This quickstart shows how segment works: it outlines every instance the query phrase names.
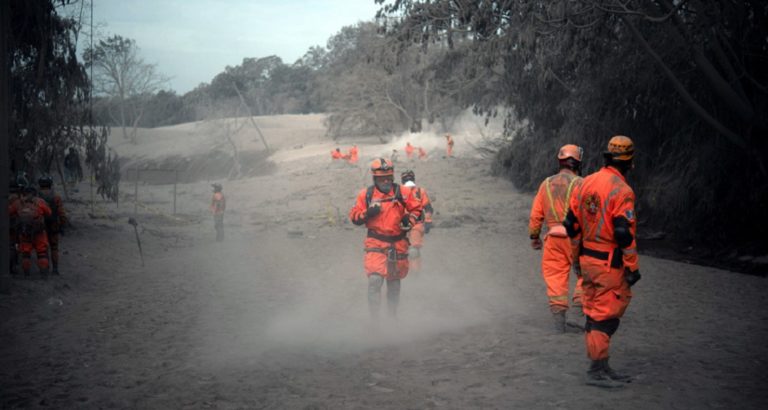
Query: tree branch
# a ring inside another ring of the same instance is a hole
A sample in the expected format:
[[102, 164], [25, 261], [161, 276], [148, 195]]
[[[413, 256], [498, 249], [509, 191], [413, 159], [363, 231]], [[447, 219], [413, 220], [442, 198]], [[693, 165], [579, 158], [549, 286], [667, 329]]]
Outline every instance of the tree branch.
[[734, 144], [742, 148], [746, 148], [747, 144], [743, 137], [730, 130], [707, 112], [702, 106], [698, 104], [671, 70], [663, 61], [659, 55], [653, 50], [642, 35], [626, 16], [620, 16], [628, 27], [633, 35], [647, 53], [651, 56], [682, 98], [694, 112], [706, 122], [712, 126]]

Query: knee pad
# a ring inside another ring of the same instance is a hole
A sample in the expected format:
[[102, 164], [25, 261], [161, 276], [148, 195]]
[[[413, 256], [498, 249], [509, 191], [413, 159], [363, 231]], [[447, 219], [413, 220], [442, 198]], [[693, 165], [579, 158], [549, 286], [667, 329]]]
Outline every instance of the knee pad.
[[620, 323], [620, 319], [616, 318], [600, 321], [596, 321], [590, 317], [588, 315], [586, 319], [585, 331], [590, 332], [588, 331], [594, 330], [602, 332], [606, 334], [610, 337], [615, 333], [618, 328]]

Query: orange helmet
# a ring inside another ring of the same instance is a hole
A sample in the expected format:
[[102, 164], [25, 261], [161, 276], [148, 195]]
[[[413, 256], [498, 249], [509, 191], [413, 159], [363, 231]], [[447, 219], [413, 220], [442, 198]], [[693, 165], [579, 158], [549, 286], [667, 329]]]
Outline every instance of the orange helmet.
[[634, 153], [634, 145], [632, 141], [628, 136], [618, 135], [611, 138], [608, 143], [606, 154], [610, 156], [615, 160], [632, 160]]
[[568, 144], [561, 147], [559, 151], [557, 156], [559, 160], [564, 160], [568, 158], [572, 158], [575, 160], [580, 162], [582, 159], [583, 149], [576, 145], [572, 144]]
[[392, 163], [389, 159], [379, 158], [373, 161], [370, 166], [371, 174], [374, 176], [394, 176], [394, 168]]

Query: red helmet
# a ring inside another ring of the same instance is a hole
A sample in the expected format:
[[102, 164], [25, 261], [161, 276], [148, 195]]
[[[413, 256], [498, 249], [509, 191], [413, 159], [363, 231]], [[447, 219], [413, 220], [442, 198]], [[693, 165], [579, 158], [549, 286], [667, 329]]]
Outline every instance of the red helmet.
[[560, 148], [557, 156], [559, 160], [563, 160], [568, 158], [572, 158], [577, 161], [581, 161], [582, 159], [583, 149], [573, 144], [567, 144]]
[[374, 176], [394, 176], [394, 168], [392, 163], [389, 159], [379, 158], [373, 161], [370, 166], [371, 174]]

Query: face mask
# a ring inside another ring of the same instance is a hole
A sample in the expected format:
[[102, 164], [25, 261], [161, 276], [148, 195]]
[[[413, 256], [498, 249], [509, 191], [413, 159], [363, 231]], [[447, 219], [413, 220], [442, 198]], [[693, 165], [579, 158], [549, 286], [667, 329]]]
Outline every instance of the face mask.
[[389, 193], [392, 188], [392, 181], [390, 180], [379, 180], [374, 182], [378, 190], [385, 194]]

